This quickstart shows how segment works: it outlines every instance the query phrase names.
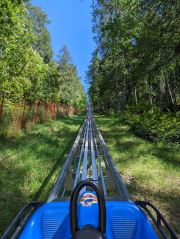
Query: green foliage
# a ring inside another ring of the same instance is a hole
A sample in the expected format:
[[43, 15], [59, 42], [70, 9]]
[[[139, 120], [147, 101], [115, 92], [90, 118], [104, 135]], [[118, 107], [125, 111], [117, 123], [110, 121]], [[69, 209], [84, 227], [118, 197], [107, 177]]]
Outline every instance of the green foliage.
[[158, 140], [168, 142], [180, 142], [180, 117], [179, 113], [173, 114], [170, 112], [162, 113], [159, 108], [153, 108], [153, 109], [149, 106], [141, 105], [138, 105], [134, 106], [128, 107], [124, 115], [125, 118], [127, 123], [131, 125], [132, 130], [138, 135], [148, 139], [154, 140]]
[[121, 113], [126, 110], [125, 117], [137, 134], [149, 139], [156, 139], [170, 142], [176, 142], [180, 141], [180, 128], [178, 116], [178, 110], [180, 106], [180, 81], [179, 46], [180, 46], [178, 29], [180, 24], [180, 19], [177, 17], [179, 13], [179, 5], [178, 1], [166, 0], [149, 1], [141, 0], [136, 1], [128, 0], [119, 1], [113, 0], [108, 1], [100, 0], [96, 0], [93, 6], [93, 10], [94, 30], [97, 47], [94, 53], [89, 67], [88, 76], [91, 86], [89, 92], [90, 97], [96, 111], [106, 113], [116, 112]]
[[172, 111], [177, 110], [180, 103], [180, 85], [179, 44], [180, 46], [178, 29], [180, 24], [180, 19], [177, 17], [179, 13], [179, 5], [178, 1], [166, 0], [168, 1], [150, 1], [140, 0], [136, 1], [128, 0], [119, 1], [113, 0], [110, 1], [98, 0], [93, 3], [93, 14], [94, 24], [93, 28], [97, 44], [97, 48], [94, 52], [88, 74], [91, 85], [89, 94], [92, 102], [98, 111], [107, 112], [112, 109], [118, 112], [122, 112], [127, 105], [140, 104], [145, 102], [156, 107], [167, 108]]
[[52, 52], [50, 35], [48, 29], [47, 31], [46, 25], [48, 22], [47, 16], [39, 7], [35, 7], [30, 4], [28, 4], [28, 18], [30, 22], [31, 20], [31, 28], [33, 33], [35, 37], [32, 45], [34, 50], [35, 49], [38, 52], [43, 59], [45, 63], [49, 63], [52, 57]]
[[[10, 0], [0, 0], [0, 22], [1, 26], [0, 31], [0, 107], [0, 119], [2, 116], [4, 107], [4, 103], [19, 102], [23, 102], [23, 104], [32, 104], [39, 101], [39, 102], [64, 103], [80, 108], [84, 108], [85, 96], [84, 91], [77, 73], [75, 66], [70, 62], [63, 63], [63, 54], [60, 58], [58, 64], [52, 60], [52, 52], [50, 36], [46, 26], [48, 22], [47, 16], [40, 8], [33, 6], [28, 1], [18, 0], [14, 1]], [[60, 62], [65, 65], [61, 68], [59, 67]]]
[[61, 78], [60, 81], [60, 88], [61, 102], [66, 104], [75, 106], [77, 108], [81, 109], [85, 108], [85, 95], [84, 90], [80, 81], [80, 79], [77, 73], [77, 69], [76, 68], [72, 62], [70, 54], [66, 46], [65, 46], [60, 50], [58, 58], [58, 66]]

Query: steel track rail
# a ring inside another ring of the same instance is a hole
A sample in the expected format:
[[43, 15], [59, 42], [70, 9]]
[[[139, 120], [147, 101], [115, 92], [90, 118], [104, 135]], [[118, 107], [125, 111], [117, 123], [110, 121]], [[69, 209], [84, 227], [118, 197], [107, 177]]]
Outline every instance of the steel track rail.
[[[100, 184], [106, 198], [114, 197], [114, 193], [120, 200], [129, 200], [130, 197], [124, 182], [122, 178], [116, 168], [114, 162], [111, 157], [107, 148], [104, 140], [101, 134], [96, 125], [95, 121], [91, 112], [89, 108], [88, 109], [87, 116], [82, 127], [80, 129], [77, 137], [62, 169], [60, 175], [57, 179], [48, 199], [48, 203], [59, 198], [68, 197], [71, 195], [73, 189], [81, 179], [81, 181], [88, 179], [95, 181]], [[110, 172], [112, 182], [109, 186], [108, 184], [110, 180], [108, 176]], [[80, 192], [82, 193], [86, 191], [86, 187]], [[111, 190], [111, 186], [115, 188]]]
[[83, 135], [83, 140], [81, 148], [80, 157], [79, 158], [78, 165], [75, 178], [74, 185], [74, 189], [77, 184], [80, 176], [80, 174], [79, 176], [80, 170], [80, 169], [82, 158], [83, 152], [85, 148], [85, 137], [87, 129], [87, 124], [85, 127], [84, 137]]
[[90, 124], [89, 119], [89, 118], [88, 116], [87, 123], [87, 127], [85, 139], [85, 145], [84, 156], [83, 167], [82, 174], [82, 178], [81, 176], [82, 181], [85, 180], [86, 180], [87, 176], [87, 172], [88, 158], [88, 154], [89, 138], [89, 122]]
[[48, 202], [50, 202], [58, 198], [58, 195], [63, 183], [66, 176], [66, 174], [68, 170], [73, 156], [78, 146], [81, 136], [82, 131], [85, 124], [85, 121], [82, 127], [81, 127], [71, 150], [66, 160], [60, 175], [57, 179], [55, 184], [51, 192], [47, 201]]
[[[94, 135], [94, 139], [96, 151], [97, 156], [98, 160], [99, 172], [102, 184], [104, 194], [105, 198], [107, 195], [107, 191], [104, 178], [103, 172], [102, 168], [101, 161], [98, 148], [97, 143], [97, 141], [95, 135]], [[94, 134], [94, 132], [92, 133]]]
[[105, 156], [107, 160], [110, 167], [111, 172], [116, 182], [119, 193], [121, 196], [123, 201], [124, 200], [129, 200], [130, 198], [129, 192], [128, 191], [122, 178], [119, 173], [111, 156], [107, 148], [104, 140], [100, 132], [96, 126], [95, 121], [94, 123], [95, 127], [100, 140], [100, 143], [103, 150]]
[[90, 122], [90, 126], [91, 132], [90, 130], [91, 144], [91, 152], [92, 168], [92, 175], [93, 181], [98, 181], [98, 177], [96, 164], [96, 160], [94, 148], [94, 139], [92, 131], [92, 118]]

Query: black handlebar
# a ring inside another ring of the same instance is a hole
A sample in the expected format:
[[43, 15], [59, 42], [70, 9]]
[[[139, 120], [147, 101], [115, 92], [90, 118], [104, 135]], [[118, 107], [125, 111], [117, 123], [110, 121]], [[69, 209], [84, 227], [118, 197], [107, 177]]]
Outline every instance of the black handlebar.
[[99, 223], [98, 230], [103, 233], [105, 233], [106, 229], [106, 209], [104, 195], [96, 184], [92, 181], [85, 180], [85, 181], [80, 182], [75, 188], [72, 194], [70, 202], [70, 220], [71, 232], [72, 234], [76, 233], [79, 229], [78, 225], [77, 208], [77, 203], [79, 194], [81, 190], [84, 186], [88, 186], [92, 188], [95, 192], [97, 196], [98, 201], [99, 215]]

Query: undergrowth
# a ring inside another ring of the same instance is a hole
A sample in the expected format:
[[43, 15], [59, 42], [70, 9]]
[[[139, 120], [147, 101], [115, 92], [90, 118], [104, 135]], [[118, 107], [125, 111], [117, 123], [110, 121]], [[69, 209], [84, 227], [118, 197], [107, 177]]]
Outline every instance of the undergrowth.
[[147, 106], [141, 105], [137, 105], [139, 106], [132, 106], [127, 108], [124, 114], [124, 118], [127, 123], [131, 126], [131, 128], [137, 135], [147, 139], [160, 141], [167, 142], [173, 142], [180, 143], [180, 112], [162, 112], [158, 107], [154, 107], [152, 108]]
[[180, 175], [180, 148], [178, 144], [159, 142], [151, 142], [135, 135], [130, 128], [124, 121], [122, 114], [121, 116], [97, 116], [96, 121], [104, 138], [111, 155], [116, 163], [118, 169], [127, 184], [130, 194], [134, 200], [145, 200], [150, 201], [157, 206], [173, 228], [180, 234], [179, 224], [180, 218]]

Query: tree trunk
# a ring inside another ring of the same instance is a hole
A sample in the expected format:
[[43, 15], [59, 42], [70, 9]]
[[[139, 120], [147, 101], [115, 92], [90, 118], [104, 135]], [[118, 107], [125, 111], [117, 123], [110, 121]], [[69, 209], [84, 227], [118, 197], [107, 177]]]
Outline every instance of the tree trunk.
[[126, 79], [127, 78], [123, 77], [122, 88], [122, 96], [123, 110], [126, 104]]
[[115, 87], [116, 97], [116, 101], [117, 113], [121, 112], [120, 111], [120, 107], [121, 109], [120, 104], [119, 89], [119, 79], [116, 74], [115, 79]]
[[1, 100], [0, 111], [0, 119], [2, 117], [4, 104], [5, 98], [5, 93], [3, 91], [2, 102]]
[[26, 102], [25, 95], [24, 97], [23, 104], [23, 108], [21, 122], [21, 127], [20, 125], [21, 129], [24, 128], [24, 118], [25, 112]]
[[174, 101], [174, 106], [177, 107], [177, 102], [176, 95], [174, 87], [172, 90], [172, 94]]
[[166, 80], [166, 84], [167, 90], [169, 97], [169, 101], [172, 106], [174, 106], [174, 102], [173, 95], [171, 90], [170, 85], [167, 79]]
[[137, 96], [137, 90], [135, 86], [134, 91], [134, 97], [135, 103], [137, 106], [138, 101]]
[[33, 122], [36, 123], [38, 122], [38, 115], [39, 107], [39, 103], [38, 99], [35, 103], [35, 111], [34, 118]]
[[152, 107], [153, 105], [153, 94], [152, 96], [153, 91], [151, 83], [150, 74], [148, 77], [148, 86], [149, 98], [149, 102]]
[[111, 108], [115, 109], [114, 108], [114, 101], [112, 97], [111, 98]]

